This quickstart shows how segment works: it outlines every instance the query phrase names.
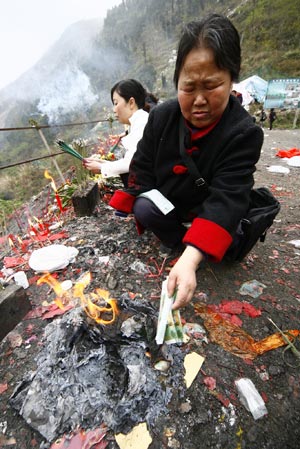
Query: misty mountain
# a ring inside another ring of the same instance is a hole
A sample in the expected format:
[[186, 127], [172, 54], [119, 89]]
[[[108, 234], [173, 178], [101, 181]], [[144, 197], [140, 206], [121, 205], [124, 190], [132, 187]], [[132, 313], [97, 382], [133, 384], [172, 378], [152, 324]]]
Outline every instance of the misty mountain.
[[[63, 123], [80, 119], [98, 119], [103, 106], [111, 108], [110, 97], [110, 88], [117, 81], [123, 78], [132, 77], [140, 80], [146, 88], [162, 99], [175, 95], [172, 80], [178, 39], [184, 23], [211, 12], [219, 12], [231, 18], [241, 35], [243, 59], [241, 79], [256, 74], [265, 79], [300, 76], [300, 51], [299, 47], [300, 31], [299, 0], [273, 0], [272, 4], [266, 0], [123, 0], [121, 4], [109, 10], [103, 23], [99, 20], [89, 20], [76, 23], [66, 29], [62, 36], [45, 54], [41, 60], [14, 82], [0, 91], [0, 127], [28, 126], [28, 121], [32, 116], [41, 124]], [[0, 161], [4, 153], [14, 157], [19, 153], [31, 154], [32, 139], [19, 132], [9, 136], [2, 132], [0, 136]]]
[[32, 68], [7, 87], [0, 91], [1, 108], [0, 113], [0, 126], [14, 126], [19, 120], [18, 114], [27, 104], [32, 104], [31, 113], [46, 115], [50, 124], [66, 115], [89, 109], [106, 94], [108, 88], [117, 71], [115, 70], [116, 64], [120, 72], [126, 69], [126, 62], [119, 50], [108, 53], [99, 43], [98, 38], [102, 28], [101, 20], [94, 19], [79, 22], [68, 27], [61, 37]]

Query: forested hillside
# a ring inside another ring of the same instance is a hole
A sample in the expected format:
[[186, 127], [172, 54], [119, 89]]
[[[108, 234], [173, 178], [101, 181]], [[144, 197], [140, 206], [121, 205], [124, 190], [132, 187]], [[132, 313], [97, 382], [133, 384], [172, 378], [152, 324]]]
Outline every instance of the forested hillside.
[[167, 88], [167, 94], [171, 88], [172, 70], [169, 70], [169, 61], [172, 57], [172, 51], [176, 49], [177, 42], [183, 24], [211, 12], [218, 12], [229, 16], [239, 31], [242, 39], [243, 63], [241, 78], [256, 74], [266, 79], [285, 77], [300, 77], [300, 19], [299, 15], [300, 5], [299, 0], [275, 0], [271, 3], [267, 0], [154, 0], [150, 1], [140, 0], [124, 0], [120, 6], [110, 10], [104, 23], [102, 37], [107, 46], [120, 49], [128, 58], [131, 62], [130, 74], [138, 77], [152, 89], [162, 89]]

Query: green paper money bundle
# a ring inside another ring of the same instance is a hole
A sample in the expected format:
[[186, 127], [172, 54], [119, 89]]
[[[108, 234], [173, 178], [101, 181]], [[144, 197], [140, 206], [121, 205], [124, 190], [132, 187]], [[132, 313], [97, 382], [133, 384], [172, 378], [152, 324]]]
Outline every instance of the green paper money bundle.
[[162, 284], [162, 288], [161, 293], [159, 314], [156, 337], [156, 343], [159, 345], [164, 343], [168, 344], [181, 343], [183, 342], [183, 332], [180, 314], [179, 310], [172, 310], [172, 306], [176, 298], [176, 293], [171, 297], [168, 296], [167, 289], [167, 278]]

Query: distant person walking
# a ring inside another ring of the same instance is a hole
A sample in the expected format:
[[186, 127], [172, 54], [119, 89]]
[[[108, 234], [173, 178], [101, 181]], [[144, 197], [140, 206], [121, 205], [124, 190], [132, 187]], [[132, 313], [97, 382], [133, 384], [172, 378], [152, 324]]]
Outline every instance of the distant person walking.
[[273, 123], [277, 118], [276, 112], [275, 112], [274, 108], [272, 108], [270, 109], [269, 118], [269, 129], [272, 130], [273, 128]]
[[265, 121], [267, 118], [266, 111], [265, 113], [264, 109], [262, 109], [260, 114], [259, 121], [261, 127], [263, 127], [263, 125]]

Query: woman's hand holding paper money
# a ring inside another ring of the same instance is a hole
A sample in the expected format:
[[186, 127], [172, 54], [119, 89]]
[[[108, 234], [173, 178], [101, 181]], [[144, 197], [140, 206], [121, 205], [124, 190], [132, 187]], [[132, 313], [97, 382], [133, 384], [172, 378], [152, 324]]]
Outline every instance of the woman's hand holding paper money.
[[204, 255], [197, 249], [188, 245], [169, 274], [167, 287], [169, 296], [172, 296], [177, 288], [177, 293], [175, 302], [173, 305], [172, 309], [175, 310], [179, 308], [184, 307], [191, 301], [197, 284], [196, 279], [196, 271], [200, 262], [204, 259]]

